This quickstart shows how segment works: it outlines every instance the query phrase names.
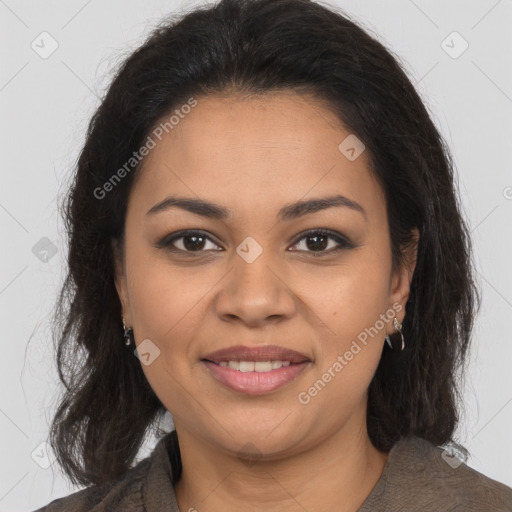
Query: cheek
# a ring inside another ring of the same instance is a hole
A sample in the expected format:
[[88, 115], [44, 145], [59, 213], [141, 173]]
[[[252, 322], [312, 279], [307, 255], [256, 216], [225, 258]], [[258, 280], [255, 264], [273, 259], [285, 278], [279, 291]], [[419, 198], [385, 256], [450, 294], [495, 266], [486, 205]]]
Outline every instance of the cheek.
[[201, 319], [202, 299], [206, 299], [218, 279], [211, 273], [206, 272], [206, 267], [197, 266], [188, 268], [171, 265], [164, 257], [140, 250], [133, 249], [131, 260], [127, 260], [127, 266], [130, 300], [137, 332], [137, 338], [143, 339], [148, 338], [154, 341], [161, 350], [176, 352], [185, 351]]
[[382, 352], [382, 340], [385, 335], [386, 326], [392, 321], [392, 317], [386, 322], [381, 319], [388, 309], [388, 276], [385, 269], [378, 264], [361, 265], [347, 267], [329, 281], [328, 292], [316, 296], [315, 308], [326, 327], [320, 326], [322, 334], [319, 338], [317, 358], [317, 375], [310, 382], [310, 388], [302, 389], [304, 399], [310, 399], [318, 412], [334, 403], [340, 404], [340, 409], [332, 413], [335, 417], [347, 415], [361, 402], [378, 366]]
[[335, 332], [357, 334], [357, 331], [374, 324], [387, 307], [389, 298], [389, 275], [387, 266], [382, 259], [372, 258], [370, 253], [366, 255], [361, 251], [357, 257], [345, 265], [339, 265], [322, 274], [318, 272], [309, 274], [308, 279], [303, 282], [302, 290], [323, 321]]
[[382, 350], [382, 341], [388, 324], [392, 321], [392, 317], [386, 322], [381, 319], [388, 309], [389, 293], [388, 287], [389, 277], [386, 258], [378, 257], [375, 251], [364, 248], [345, 265], [333, 267], [329, 273], [329, 279], [325, 280], [325, 273], [322, 283], [318, 273], [315, 280], [304, 281], [304, 287], [309, 287], [309, 291], [304, 288], [304, 293], [310, 300], [309, 306], [316, 312], [320, 322], [319, 327], [320, 337], [318, 360], [319, 370], [323, 372], [329, 369], [338, 375], [333, 366], [340, 356], [346, 355], [346, 366], [343, 370], [344, 379], [366, 380], [370, 379], [379, 361]]
[[175, 290], [179, 283], [172, 283], [166, 272], [160, 272], [153, 266], [146, 266], [138, 264], [130, 289], [130, 302], [133, 308], [134, 322], [139, 332], [139, 337], [154, 339], [160, 345], [163, 340], [163, 334], [172, 329], [182, 315], [181, 309], [185, 308], [186, 300], [179, 301]]
[[172, 266], [165, 259], [135, 249], [127, 261], [128, 286], [138, 345], [144, 340], [149, 339], [158, 349], [158, 355], [147, 365], [141, 361], [141, 367], [152, 389], [168, 410], [182, 411], [185, 416], [193, 415], [190, 406], [194, 400], [182, 400], [194, 387], [194, 383], [191, 379], [188, 352], [196, 329], [201, 323], [199, 316], [201, 308], [201, 300], [214, 284], [214, 279], [199, 279], [205, 272], [187, 270]]

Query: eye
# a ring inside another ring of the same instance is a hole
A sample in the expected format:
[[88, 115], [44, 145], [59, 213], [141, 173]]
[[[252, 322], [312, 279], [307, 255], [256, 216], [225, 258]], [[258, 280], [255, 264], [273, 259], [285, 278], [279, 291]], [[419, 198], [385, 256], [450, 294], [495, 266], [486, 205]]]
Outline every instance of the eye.
[[[306, 248], [305, 252], [307, 252], [316, 257], [321, 256], [342, 250], [354, 248], [354, 245], [345, 237], [336, 232], [325, 229], [315, 229], [301, 234], [299, 238], [292, 247], [300, 246], [303, 240], [307, 241], [301, 245]], [[335, 242], [333, 247], [329, 247], [329, 239]], [[300, 251], [304, 251], [303, 249], [297, 249]], [[324, 249], [329, 248], [329, 251]]]
[[[158, 248], [165, 248], [172, 252], [180, 252], [185, 253], [202, 252], [205, 250], [211, 250], [212, 248], [205, 247], [208, 241], [215, 247], [220, 247], [212, 241], [203, 231], [195, 230], [186, 230], [166, 236], [156, 244]], [[213, 248], [214, 251], [218, 249]]]

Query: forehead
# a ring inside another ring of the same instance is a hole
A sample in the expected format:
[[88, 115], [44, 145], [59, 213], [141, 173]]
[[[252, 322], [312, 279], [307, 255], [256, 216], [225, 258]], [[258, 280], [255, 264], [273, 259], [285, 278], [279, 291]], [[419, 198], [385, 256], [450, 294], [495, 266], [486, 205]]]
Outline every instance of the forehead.
[[203, 198], [225, 205], [233, 212], [254, 212], [254, 207], [277, 212], [283, 205], [310, 197], [321, 197], [339, 193], [361, 204], [368, 210], [378, 214], [384, 205], [380, 189], [369, 169], [369, 156], [365, 150], [353, 161], [338, 148], [342, 142], [353, 136], [326, 104], [318, 99], [289, 92], [281, 92], [256, 96], [199, 96], [195, 107], [179, 113], [171, 127], [150, 134], [155, 144], [144, 159], [141, 174], [132, 193], [133, 206], [145, 212], [169, 194]]

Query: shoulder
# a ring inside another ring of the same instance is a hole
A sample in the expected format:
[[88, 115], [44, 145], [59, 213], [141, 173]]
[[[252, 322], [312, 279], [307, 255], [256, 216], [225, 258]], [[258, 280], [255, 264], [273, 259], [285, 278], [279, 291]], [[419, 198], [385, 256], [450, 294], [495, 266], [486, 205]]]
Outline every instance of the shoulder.
[[421, 438], [413, 436], [399, 440], [390, 452], [384, 473], [370, 496], [377, 505], [374, 510], [391, 511], [396, 510], [450, 512], [482, 512], [512, 512], [512, 488], [488, 477], [468, 466], [463, 462], [451, 456], [449, 452]]
[[115, 480], [99, 485], [91, 486], [64, 497], [55, 500], [34, 512], [84, 512], [93, 510], [99, 512], [121, 510], [128, 512], [142, 512], [144, 508], [142, 494], [142, 486], [150, 463], [150, 459], [146, 458]]
[[114, 480], [98, 485], [91, 486], [64, 497], [55, 500], [34, 512], [148, 512], [155, 512], [166, 509], [170, 512], [179, 512], [174, 493], [172, 471], [169, 455], [176, 445], [175, 430], [158, 441], [150, 456], [143, 459], [136, 465]]

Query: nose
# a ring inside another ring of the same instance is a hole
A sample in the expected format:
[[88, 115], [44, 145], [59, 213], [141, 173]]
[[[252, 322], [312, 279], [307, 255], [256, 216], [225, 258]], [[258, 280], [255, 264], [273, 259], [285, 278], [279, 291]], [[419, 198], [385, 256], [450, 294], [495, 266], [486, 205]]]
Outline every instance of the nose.
[[268, 324], [280, 322], [291, 318], [296, 312], [297, 302], [292, 289], [294, 284], [290, 282], [290, 274], [284, 271], [273, 261], [267, 257], [264, 251], [256, 260], [249, 263], [236, 254], [233, 259], [233, 267], [222, 282], [223, 286], [219, 290], [215, 303], [217, 315], [224, 322], [239, 322], [251, 327], [262, 327]]

